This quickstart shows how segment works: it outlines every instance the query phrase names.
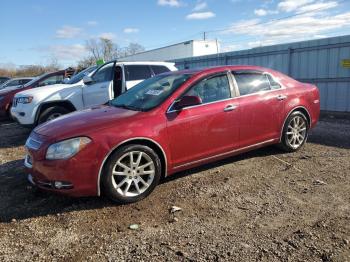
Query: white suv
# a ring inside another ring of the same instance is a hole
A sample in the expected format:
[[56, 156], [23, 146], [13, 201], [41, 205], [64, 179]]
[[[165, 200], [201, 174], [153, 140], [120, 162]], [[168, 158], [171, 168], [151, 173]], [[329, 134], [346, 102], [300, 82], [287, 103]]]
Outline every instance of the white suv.
[[62, 84], [36, 88], [17, 93], [14, 98], [11, 110], [11, 114], [14, 119], [22, 125], [32, 127], [73, 111], [79, 110], [103, 104], [114, 98], [140, 82], [155, 75], [166, 72], [178, 70], [173, 63], [161, 62], [120, 62], [112, 61], [106, 63], [100, 67], [93, 73], [89, 75], [88, 71], [82, 72], [75, 76], [66, 84]]

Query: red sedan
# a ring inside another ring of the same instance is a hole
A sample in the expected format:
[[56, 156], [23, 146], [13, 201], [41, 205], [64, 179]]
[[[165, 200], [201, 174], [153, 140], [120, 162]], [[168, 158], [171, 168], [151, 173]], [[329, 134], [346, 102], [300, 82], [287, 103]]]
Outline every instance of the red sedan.
[[104, 194], [114, 201], [125, 203], [135, 202], [149, 195], [158, 183], [161, 177], [171, 175], [179, 171], [254, 149], [278, 143], [285, 151], [292, 152], [301, 148], [306, 141], [309, 129], [315, 126], [318, 120], [320, 111], [319, 91], [315, 85], [301, 83], [273, 70], [252, 66], [225, 66], [200, 70], [188, 70], [163, 74], [144, 81], [110, 102], [108, 106], [103, 106], [69, 114], [37, 127], [31, 134], [26, 143], [28, 153], [24, 161], [29, 173], [29, 180], [39, 188], [72, 196], [91, 196]]

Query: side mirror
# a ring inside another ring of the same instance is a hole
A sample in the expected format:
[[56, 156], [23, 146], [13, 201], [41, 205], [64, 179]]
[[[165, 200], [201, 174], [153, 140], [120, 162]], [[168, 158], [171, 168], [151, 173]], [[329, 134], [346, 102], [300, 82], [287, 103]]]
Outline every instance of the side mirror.
[[174, 109], [176, 110], [180, 110], [186, 107], [194, 106], [197, 105], [202, 104], [202, 99], [198, 96], [183, 96], [182, 98], [177, 101], [174, 105]]
[[68, 78], [64, 78], [62, 82], [63, 83], [65, 84], [69, 82], [68, 81], [71, 79], [67, 77]]
[[93, 81], [93, 80], [90, 76], [84, 76], [83, 80], [84, 84], [88, 85], [89, 83], [90, 85]]

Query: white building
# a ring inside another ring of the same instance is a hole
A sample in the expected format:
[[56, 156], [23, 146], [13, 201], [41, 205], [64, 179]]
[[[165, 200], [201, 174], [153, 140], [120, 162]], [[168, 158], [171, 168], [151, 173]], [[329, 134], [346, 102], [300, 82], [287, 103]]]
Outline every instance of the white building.
[[220, 48], [219, 44], [217, 40], [191, 40], [188, 41], [172, 45], [151, 50], [139, 53], [134, 55], [128, 56], [118, 59], [120, 61], [166, 61], [183, 58], [199, 56], [214, 54], [220, 53]]

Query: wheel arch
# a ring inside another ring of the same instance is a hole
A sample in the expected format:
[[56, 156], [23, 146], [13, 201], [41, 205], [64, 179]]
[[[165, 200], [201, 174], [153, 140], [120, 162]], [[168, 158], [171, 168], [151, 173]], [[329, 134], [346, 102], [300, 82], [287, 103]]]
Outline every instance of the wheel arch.
[[282, 141], [283, 131], [284, 127], [289, 116], [294, 112], [299, 111], [305, 115], [307, 119], [309, 128], [311, 127], [312, 119], [310, 114], [306, 107], [302, 106], [297, 106], [292, 109], [291, 109], [285, 118], [281, 129], [280, 136], [280, 142]]
[[162, 177], [165, 177], [167, 173], [167, 158], [164, 150], [160, 144], [152, 139], [144, 137], [136, 137], [134, 138], [128, 139], [123, 141], [111, 149], [105, 157], [102, 162], [100, 166], [98, 175], [97, 184], [97, 195], [100, 196], [101, 194], [101, 176], [104, 169], [106, 163], [113, 153], [121, 147], [126, 145], [135, 144], [143, 145], [148, 146], [155, 151], [160, 158], [161, 163], [161, 167]]
[[37, 110], [35, 117], [35, 123], [37, 122], [39, 118], [41, 113], [45, 110], [51, 107], [56, 106], [60, 106], [65, 108], [71, 111], [72, 112], [77, 110], [75, 106], [73, 105], [71, 101], [65, 100], [61, 100], [63, 101], [51, 101], [40, 104], [40, 105]]

